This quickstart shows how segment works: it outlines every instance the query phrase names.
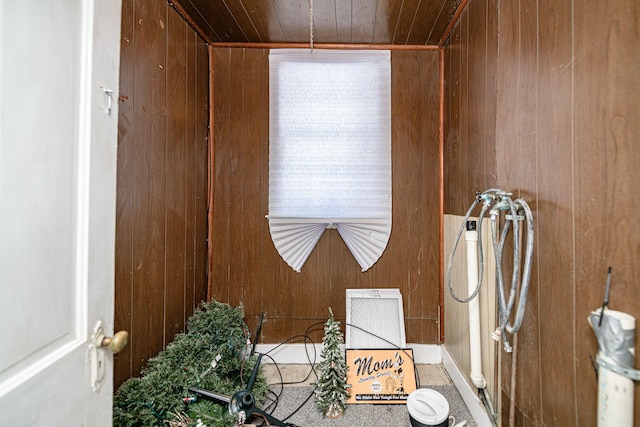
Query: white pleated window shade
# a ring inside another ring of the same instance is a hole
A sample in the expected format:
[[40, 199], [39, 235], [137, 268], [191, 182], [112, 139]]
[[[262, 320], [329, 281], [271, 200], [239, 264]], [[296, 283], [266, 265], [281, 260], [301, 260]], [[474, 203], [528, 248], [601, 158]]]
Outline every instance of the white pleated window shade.
[[273, 241], [282, 258], [296, 271], [300, 270], [327, 226], [335, 226], [364, 272], [379, 259], [387, 245], [391, 230], [391, 108], [390, 51], [356, 51], [283, 49], [270, 51], [270, 101], [269, 226]]

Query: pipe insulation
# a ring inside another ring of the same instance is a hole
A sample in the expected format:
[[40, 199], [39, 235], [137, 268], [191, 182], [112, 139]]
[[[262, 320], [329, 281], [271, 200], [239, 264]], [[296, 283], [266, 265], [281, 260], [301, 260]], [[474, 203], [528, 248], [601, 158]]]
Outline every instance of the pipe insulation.
[[[482, 389], [486, 387], [486, 381], [482, 371], [481, 341], [480, 334], [480, 311], [479, 296], [477, 295], [468, 302], [470, 357], [470, 379], [477, 388]], [[467, 221], [466, 226], [467, 230], [465, 233], [467, 260], [467, 268], [468, 290], [469, 294], [473, 294], [475, 290], [478, 279], [478, 233], [475, 221]]]

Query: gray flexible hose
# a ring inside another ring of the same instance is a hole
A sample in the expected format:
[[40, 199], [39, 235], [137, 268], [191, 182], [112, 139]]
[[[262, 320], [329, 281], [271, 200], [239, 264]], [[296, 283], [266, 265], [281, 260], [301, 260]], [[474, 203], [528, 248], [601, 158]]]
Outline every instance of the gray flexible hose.
[[[527, 233], [525, 253], [525, 259], [523, 265], [523, 270], [519, 293], [520, 293], [516, 315], [513, 325], [506, 323], [506, 329], [510, 334], [514, 334], [520, 329], [524, 316], [530, 280], [531, 269], [534, 245], [534, 228], [532, 211], [526, 201], [522, 199], [518, 199], [514, 202], [520, 205], [524, 211], [527, 225]], [[515, 293], [512, 287], [512, 295], [510, 295], [510, 300]], [[509, 316], [510, 314], [513, 306], [509, 306]]]
[[[513, 202], [510, 198], [506, 198], [512, 218], [505, 223], [500, 241], [496, 242], [494, 230], [494, 251], [496, 255], [496, 274], [498, 293], [500, 323], [497, 329], [500, 333], [505, 329], [511, 334], [517, 333], [521, 326], [524, 317], [529, 286], [533, 253], [534, 235], [533, 214], [525, 199], [517, 199]], [[509, 297], [509, 301], [505, 304], [505, 292], [502, 274], [502, 250], [503, 250], [509, 223], [513, 223], [514, 243], [514, 260], [512, 280]], [[527, 225], [527, 234], [522, 276], [520, 278], [520, 252], [519, 221], [517, 217], [518, 206], [522, 208]], [[518, 304], [513, 325], [509, 320], [512, 314], [519, 285], [519, 291]], [[503, 334], [505, 349], [510, 352], [511, 347]], [[492, 218], [492, 229], [495, 230], [495, 214]]]
[[[515, 334], [521, 327], [525, 311], [530, 278], [533, 253], [534, 235], [533, 213], [525, 200], [521, 199], [512, 200], [508, 193], [499, 189], [492, 188], [478, 194], [465, 216], [457, 235], [450, 254], [447, 267], [447, 286], [452, 297], [458, 302], [467, 303], [476, 297], [481, 287], [484, 270], [484, 258], [482, 246], [482, 223], [487, 211], [491, 208], [492, 241], [496, 263], [496, 282], [498, 301], [498, 309], [499, 325], [495, 332], [503, 338], [505, 351], [511, 351], [511, 347], [502, 331], [506, 329], [511, 334]], [[477, 284], [473, 293], [465, 298], [458, 297], [452, 288], [451, 279], [454, 256], [468, 219], [477, 205], [484, 200], [483, 205], [478, 221], [478, 237], [479, 275]], [[506, 301], [502, 265], [502, 255], [505, 243], [510, 229], [512, 229], [514, 250], [513, 259], [513, 270], [508, 301]], [[519, 207], [523, 210], [527, 226], [525, 257], [521, 277], [520, 268], [521, 249], [520, 244], [520, 228], [518, 216]], [[508, 210], [511, 218], [507, 218], [499, 238], [497, 238], [497, 220], [500, 210]], [[518, 293], [518, 302], [513, 325], [510, 320]]]
[[[447, 283], [450, 294], [455, 300], [462, 303], [466, 303], [474, 299], [478, 293], [481, 287], [484, 269], [484, 260], [482, 247], [480, 237], [478, 240], [479, 272], [478, 282], [474, 291], [472, 294], [465, 298], [457, 296], [452, 286], [451, 279], [454, 256], [469, 217], [479, 202], [479, 198], [476, 198], [467, 212], [460, 227], [450, 254], [447, 267]], [[484, 205], [479, 218], [479, 224], [478, 233], [480, 236], [482, 220], [487, 209]]]

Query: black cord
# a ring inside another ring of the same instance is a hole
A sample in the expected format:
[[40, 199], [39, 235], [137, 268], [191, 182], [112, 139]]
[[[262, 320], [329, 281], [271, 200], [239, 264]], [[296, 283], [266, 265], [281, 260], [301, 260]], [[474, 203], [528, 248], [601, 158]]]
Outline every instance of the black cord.
[[[311, 325], [306, 329], [304, 335], [295, 335], [283, 341], [264, 354], [273, 362], [281, 382], [269, 384], [267, 387], [280, 386], [280, 390], [276, 393], [271, 390], [270, 391], [275, 397], [265, 410], [265, 412], [269, 410], [273, 413], [276, 409], [283, 392], [285, 385], [292, 385], [306, 383], [313, 373], [318, 378], [315, 368], [317, 357], [316, 349], [315, 345], [312, 346], [313, 350], [313, 355], [310, 353], [309, 344], [315, 344], [309, 335], [310, 333], [320, 329], [312, 329], [318, 326], [324, 324], [324, 322], [319, 322]], [[299, 381], [289, 382], [284, 382], [282, 373], [277, 363], [270, 354], [285, 344], [295, 341], [301, 339], [305, 346], [305, 352], [310, 369], [305, 378]], [[292, 412], [288, 416], [281, 420], [284, 422], [297, 413], [315, 394], [315, 387], [313, 392]], [[296, 427], [294, 424], [286, 424], [289, 425]]]
[[256, 332], [254, 338], [254, 340], [251, 351], [252, 356], [255, 352], [255, 348], [260, 338], [261, 331], [264, 319], [265, 313], [261, 311], [259, 321]]
[[[293, 336], [283, 341], [262, 355], [269, 358], [272, 362], [280, 378], [280, 382], [269, 384], [268, 387], [276, 386], [280, 386], [280, 390], [277, 393], [272, 390], [268, 391], [276, 397], [271, 399], [271, 403], [266, 407], [265, 412], [271, 409], [270, 416], [275, 411], [284, 390], [284, 385], [293, 385], [305, 383], [313, 375], [318, 379], [318, 374], [315, 368], [317, 357], [317, 353], [315, 345], [312, 346], [313, 350], [313, 355], [310, 354], [309, 345], [315, 343], [309, 335], [314, 332], [323, 330], [317, 327], [326, 323], [324, 322], [318, 322], [307, 327], [304, 334]], [[290, 382], [284, 382], [282, 373], [277, 363], [270, 354], [287, 343], [293, 342], [300, 339], [304, 342], [305, 352], [310, 369], [306, 376], [303, 380]], [[393, 346], [393, 348], [402, 352], [411, 360], [415, 368], [415, 361], [413, 355], [403, 348], [381, 336], [356, 325], [344, 322], [345, 326], [352, 327], [381, 340]], [[317, 387], [314, 387], [312, 391], [304, 401], [286, 417], [281, 420], [285, 422], [302, 409], [314, 395]], [[420, 380], [418, 370], [414, 368], [414, 374], [416, 382], [416, 387], [420, 389]], [[289, 426], [294, 427], [299, 427], [294, 424], [285, 423]]]

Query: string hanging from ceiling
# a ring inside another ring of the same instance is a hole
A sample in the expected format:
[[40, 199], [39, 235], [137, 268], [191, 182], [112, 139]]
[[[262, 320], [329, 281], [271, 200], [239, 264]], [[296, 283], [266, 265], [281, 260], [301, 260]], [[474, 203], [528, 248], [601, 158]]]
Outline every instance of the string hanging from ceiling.
[[310, 48], [313, 53], [313, 44], [314, 40], [313, 27], [313, 0], [309, 0], [309, 5], [310, 9], [309, 16], [309, 24], [310, 44]]

